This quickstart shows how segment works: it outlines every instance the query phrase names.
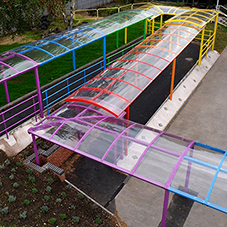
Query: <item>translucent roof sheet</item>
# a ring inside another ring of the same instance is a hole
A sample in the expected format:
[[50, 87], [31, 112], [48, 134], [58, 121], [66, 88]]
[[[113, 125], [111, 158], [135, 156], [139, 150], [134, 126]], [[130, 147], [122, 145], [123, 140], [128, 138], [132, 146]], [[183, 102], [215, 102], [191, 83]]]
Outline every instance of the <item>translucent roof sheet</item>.
[[201, 203], [227, 213], [227, 190], [226, 192], [227, 166], [226, 151], [211, 147], [180, 137], [123, 119], [107, 116], [89, 107], [82, 106], [74, 103], [75, 104], [69, 104], [47, 117], [37, 125], [29, 129], [29, 133], [35, 135], [59, 145], [65, 148], [80, 154], [138, 178]]
[[116, 116], [119, 116], [137, 97], [179, 54], [191, 41], [198, 34], [200, 30], [196, 28], [181, 25], [177, 25], [169, 23], [163, 27], [140, 44], [127, 54], [118, 60], [104, 71], [71, 95], [66, 101], [81, 101], [96, 105], [102, 108]]
[[8, 52], [3, 52], [5, 53], [0, 54], [0, 82], [6, 81], [7, 80], [16, 76], [32, 69], [36, 67], [38, 67], [38, 65], [36, 62], [29, 58], [20, 54]]

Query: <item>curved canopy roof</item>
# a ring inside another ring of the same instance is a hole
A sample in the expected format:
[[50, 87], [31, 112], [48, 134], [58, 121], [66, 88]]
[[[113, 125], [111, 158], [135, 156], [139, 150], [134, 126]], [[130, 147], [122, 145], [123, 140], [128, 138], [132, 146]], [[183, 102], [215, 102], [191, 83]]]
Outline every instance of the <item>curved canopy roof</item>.
[[[216, 16], [216, 12], [208, 10], [198, 11], [191, 10], [173, 18], [173, 20], [169, 20], [164, 26], [141, 43], [128, 53], [115, 62], [104, 71], [92, 79], [66, 99], [66, 101], [77, 101], [89, 103], [104, 109], [117, 117], [139, 96], [142, 92], [183, 50], [199, 33], [202, 27]], [[205, 20], [201, 20], [202, 16]]]
[[[33, 63], [41, 65], [53, 60], [76, 49], [98, 40], [112, 33], [122, 29], [138, 22], [154, 16], [154, 12], [156, 16], [165, 12], [160, 9], [170, 9], [164, 11], [171, 11], [175, 13], [175, 14], [183, 10], [175, 7], [157, 7], [151, 4], [146, 5], [146, 6], [136, 9], [127, 10], [95, 21], [87, 24], [86, 26], [80, 26], [73, 29], [65, 31], [31, 43], [19, 47], [11, 50], [9, 52], [0, 54], [0, 58], [13, 52], [7, 66], [1, 62], [0, 63], [2, 65], [0, 72], [0, 82], [3, 82], [3, 79], [11, 78], [31, 69], [31, 64]], [[18, 61], [19, 53], [21, 57]], [[29, 59], [30, 59], [30, 63], [28, 64]]]
[[165, 189], [179, 194], [208, 206], [227, 213], [227, 166], [226, 151], [214, 148], [183, 138], [126, 120], [104, 115], [89, 107], [82, 106], [75, 103], [70, 103], [46, 118], [35, 126], [29, 129], [29, 133], [52, 142], [77, 153], [92, 159], [123, 172]]
[[19, 75], [36, 67], [38, 67], [38, 65], [34, 60], [30, 59], [30, 58], [18, 53], [7, 52], [3, 52], [5, 53], [0, 54], [0, 81], [10, 79], [17, 75]]

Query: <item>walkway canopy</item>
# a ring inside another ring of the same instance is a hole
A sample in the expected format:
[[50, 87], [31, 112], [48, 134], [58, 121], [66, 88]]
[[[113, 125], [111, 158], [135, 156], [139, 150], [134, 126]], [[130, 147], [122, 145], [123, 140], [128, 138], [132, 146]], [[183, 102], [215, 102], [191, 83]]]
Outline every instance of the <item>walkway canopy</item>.
[[29, 133], [31, 133], [33, 138], [36, 157], [36, 161], [39, 165], [38, 153], [35, 141], [35, 136], [42, 138], [77, 153], [118, 170], [164, 189], [181, 195], [185, 197], [223, 212], [227, 214], [227, 166], [226, 151], [215, 148], [164, 132], [133, 122], [120, 118], [105, 115], [95, 110], [93, 110], [91, 106], [87, 107], [76, 103], [68, 103], [60, 109], [47, 117], [37, 125], [29, 129]]
[[76, 101], [88, 103], [102, 108], [117, 117], [130, 106], [130, 105], [152, 82], [171, 62], [175, 60], [177, 56], [181, 53], [192, 40], [198, 35], [205, 25], [215, 18], [218, 13], [216, 11], [208, 10], [191, 10], [173, 18], [155, 33], [150, 36], [144, 41], [114, 63], [105, 70], [83, 86], [66, 99], [66, 101]]

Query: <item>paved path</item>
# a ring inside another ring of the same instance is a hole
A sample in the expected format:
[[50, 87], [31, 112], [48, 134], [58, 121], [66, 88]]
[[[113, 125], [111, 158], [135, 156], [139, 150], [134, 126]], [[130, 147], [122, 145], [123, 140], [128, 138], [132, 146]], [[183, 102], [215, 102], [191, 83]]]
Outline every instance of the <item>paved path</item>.
[[[227, 142], [226, 138], [227, 132], [227, 94], [226, 90], [227, 84], [227, 47], [221, 55], [187, 103], [168, 128], [167, 132], [223, 149], [227, 150]], [[117, 196], [113, 202], [118, 214], [128, 227], [155, 227], [160, 225], [164, 192], [163, 190], [134, 178], [131, 178]], [[169, 212], [166, 227], [173, 227], [177, 226], [181, 227], [227, 227], [227, 222], [226, 215], [220, 212], [183, 198], [172, 194], [169, 201]]]

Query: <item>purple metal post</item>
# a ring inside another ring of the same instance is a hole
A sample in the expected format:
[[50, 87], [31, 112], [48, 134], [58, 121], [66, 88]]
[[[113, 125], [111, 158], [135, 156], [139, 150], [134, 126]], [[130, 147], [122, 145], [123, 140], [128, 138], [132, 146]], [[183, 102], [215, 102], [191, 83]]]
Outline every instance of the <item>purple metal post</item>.
[[165, 227], [167, 214], [168, 207], [169, 195], [169, 191], [167, 190], [165, 190], [164, 200], [163, 207], [162, 219], [161, 223], [161, 227]]
[[[10, 101], [8, 89], [7, 82], [6, 81], [2, 82], [4, 83], [4, 87], [6, 98], [7, 103], [11, 102]], [[1, 63], [1, 67], [3, 78], [4, 80], [5, 78], [4, 67]]]
[[42, 118], [44, 117], [43, 110], [42, 99], [40, 86], [39, 77], [38, 71], [38, 67], [39, 66], [35, 67], [34, 72], [35, 70], [35, 76], [37, 91], [39, 104], [40, 112], [40, 117]]
[[38, 164], [40, 167], [39, 157], [37, 147], [35, 136], [36, 135], [32, 134], [33, 145], [36, 159], [37, 166]]

